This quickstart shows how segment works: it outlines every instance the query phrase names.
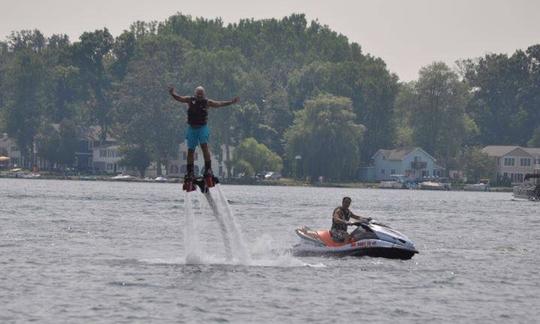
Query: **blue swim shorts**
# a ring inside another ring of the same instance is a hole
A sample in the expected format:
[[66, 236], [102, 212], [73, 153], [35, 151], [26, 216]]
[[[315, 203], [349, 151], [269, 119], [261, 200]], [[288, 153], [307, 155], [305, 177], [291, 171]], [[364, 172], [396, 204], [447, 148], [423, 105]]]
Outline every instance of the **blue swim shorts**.
[[195, 150], [199, 144], [204, 144], [208, 143], [210, 133], [208, 125], [204, 125], [199, 127], [195, 127], [188, 125], [186, 132], [186, 137], [188, 149]]

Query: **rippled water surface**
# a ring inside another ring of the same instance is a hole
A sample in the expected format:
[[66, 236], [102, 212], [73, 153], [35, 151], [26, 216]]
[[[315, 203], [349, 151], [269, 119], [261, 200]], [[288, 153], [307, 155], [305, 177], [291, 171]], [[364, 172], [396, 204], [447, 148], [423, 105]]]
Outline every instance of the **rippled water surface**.
[[[512, 201], [510, 193], [483, 193], [373, 190], [359, 189], [222, 186], [254, 256], [250, 265], [227, 264], [224, 259], [223, 241], [209, 209], [198, 194], [195, 201], [196, 223], [203, 259], [201, 264], [184, 264], [184, 196], [179, 185], [163, 184], [0, 179], [0, 322], [108, 322], [112, 323], [187, 322], [334, 322], [340, 318], [348, 322], [534, 322], [538, 320], [540, 301], [540, 204], [526, 201]], [[329, 226], [331, 212], [345, 194], [353, 198], [352, 210], [391, 225], [414, 241], [421, 254], [408, 261], [367, 258], [293, 258], [287, 251], [297, 240], [293, 228], [302, 225], [324, 228]]]

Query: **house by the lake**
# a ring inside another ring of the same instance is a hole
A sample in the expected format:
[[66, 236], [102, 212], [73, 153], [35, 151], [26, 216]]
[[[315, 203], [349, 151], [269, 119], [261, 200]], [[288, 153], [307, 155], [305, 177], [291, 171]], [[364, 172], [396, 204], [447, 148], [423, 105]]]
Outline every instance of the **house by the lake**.
[[438, 177], [442, 175], [443, 169], [436, 164], [436, 159], [420, 147], [409, 147], [407, 148], [385, 149], [378, 150], [372, 157], [373, 162], [374, 176], [376, 181], [390, 180], [395, 175], [401, 175], [412, 180], [419, 180], [423, 178]]
[[496, 163], [496, 168], [495, 172], [499, 178], [507, 178], [513, 183], [519, 183], [523, 182], [525, 175], [529, 173], [540, 173], [540, 148], [532, 148], [516, 146], [486, 146], [481, 150], [489, 156], [495, 159]]

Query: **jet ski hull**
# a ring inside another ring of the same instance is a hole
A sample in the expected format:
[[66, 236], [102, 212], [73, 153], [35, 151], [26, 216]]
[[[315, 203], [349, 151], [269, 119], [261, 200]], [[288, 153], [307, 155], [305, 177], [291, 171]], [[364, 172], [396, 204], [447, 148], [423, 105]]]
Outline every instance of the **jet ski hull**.
[[406, 260], [410, 259], [419, 252], [397, 248], [388, 248], [376, 247], [352, 249], [331, 251], [333, 250], [317, 250], [307, 249], [296, 246], [293, 249], [293, 255], [300, 257], [316, 256], [335, 257], [371, 257]]

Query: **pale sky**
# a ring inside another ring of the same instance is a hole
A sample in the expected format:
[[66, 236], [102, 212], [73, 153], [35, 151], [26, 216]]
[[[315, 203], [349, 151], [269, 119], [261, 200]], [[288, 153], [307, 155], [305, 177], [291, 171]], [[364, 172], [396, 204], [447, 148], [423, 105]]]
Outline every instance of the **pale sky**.
[[531, 45], [540, 43], [540, 0], [339, 0], [324, 1], [314, 0], [275, 0], [267, 1], [245, 0], [158, 0], [148, 1], [126, 0], [28, 0], [24, 1], [0, 0], [0, 38], [4, 39], [14, 30], [39, 28], [47, 37], [54, 33], [66, 33], [74, 42], [82, 32], [107, 27], [115, 37], [136, 20], [163, 20], [177, 12], [209, 18], [221, 17], [226, 23], [237, 21], [241, 18], [279, 18], [294, 13], [305, 13], [309, 19], [316, 19], [361, 45], [364, 52], [383, 58], [387, 62], [389, 69], [405, 81], [417, 78], [419, 68], [435, 61], [444, 61], [451, 65], [458, 59], [478, 57], [490, 53], [511, 53], [518, 49], [525, 49]]

